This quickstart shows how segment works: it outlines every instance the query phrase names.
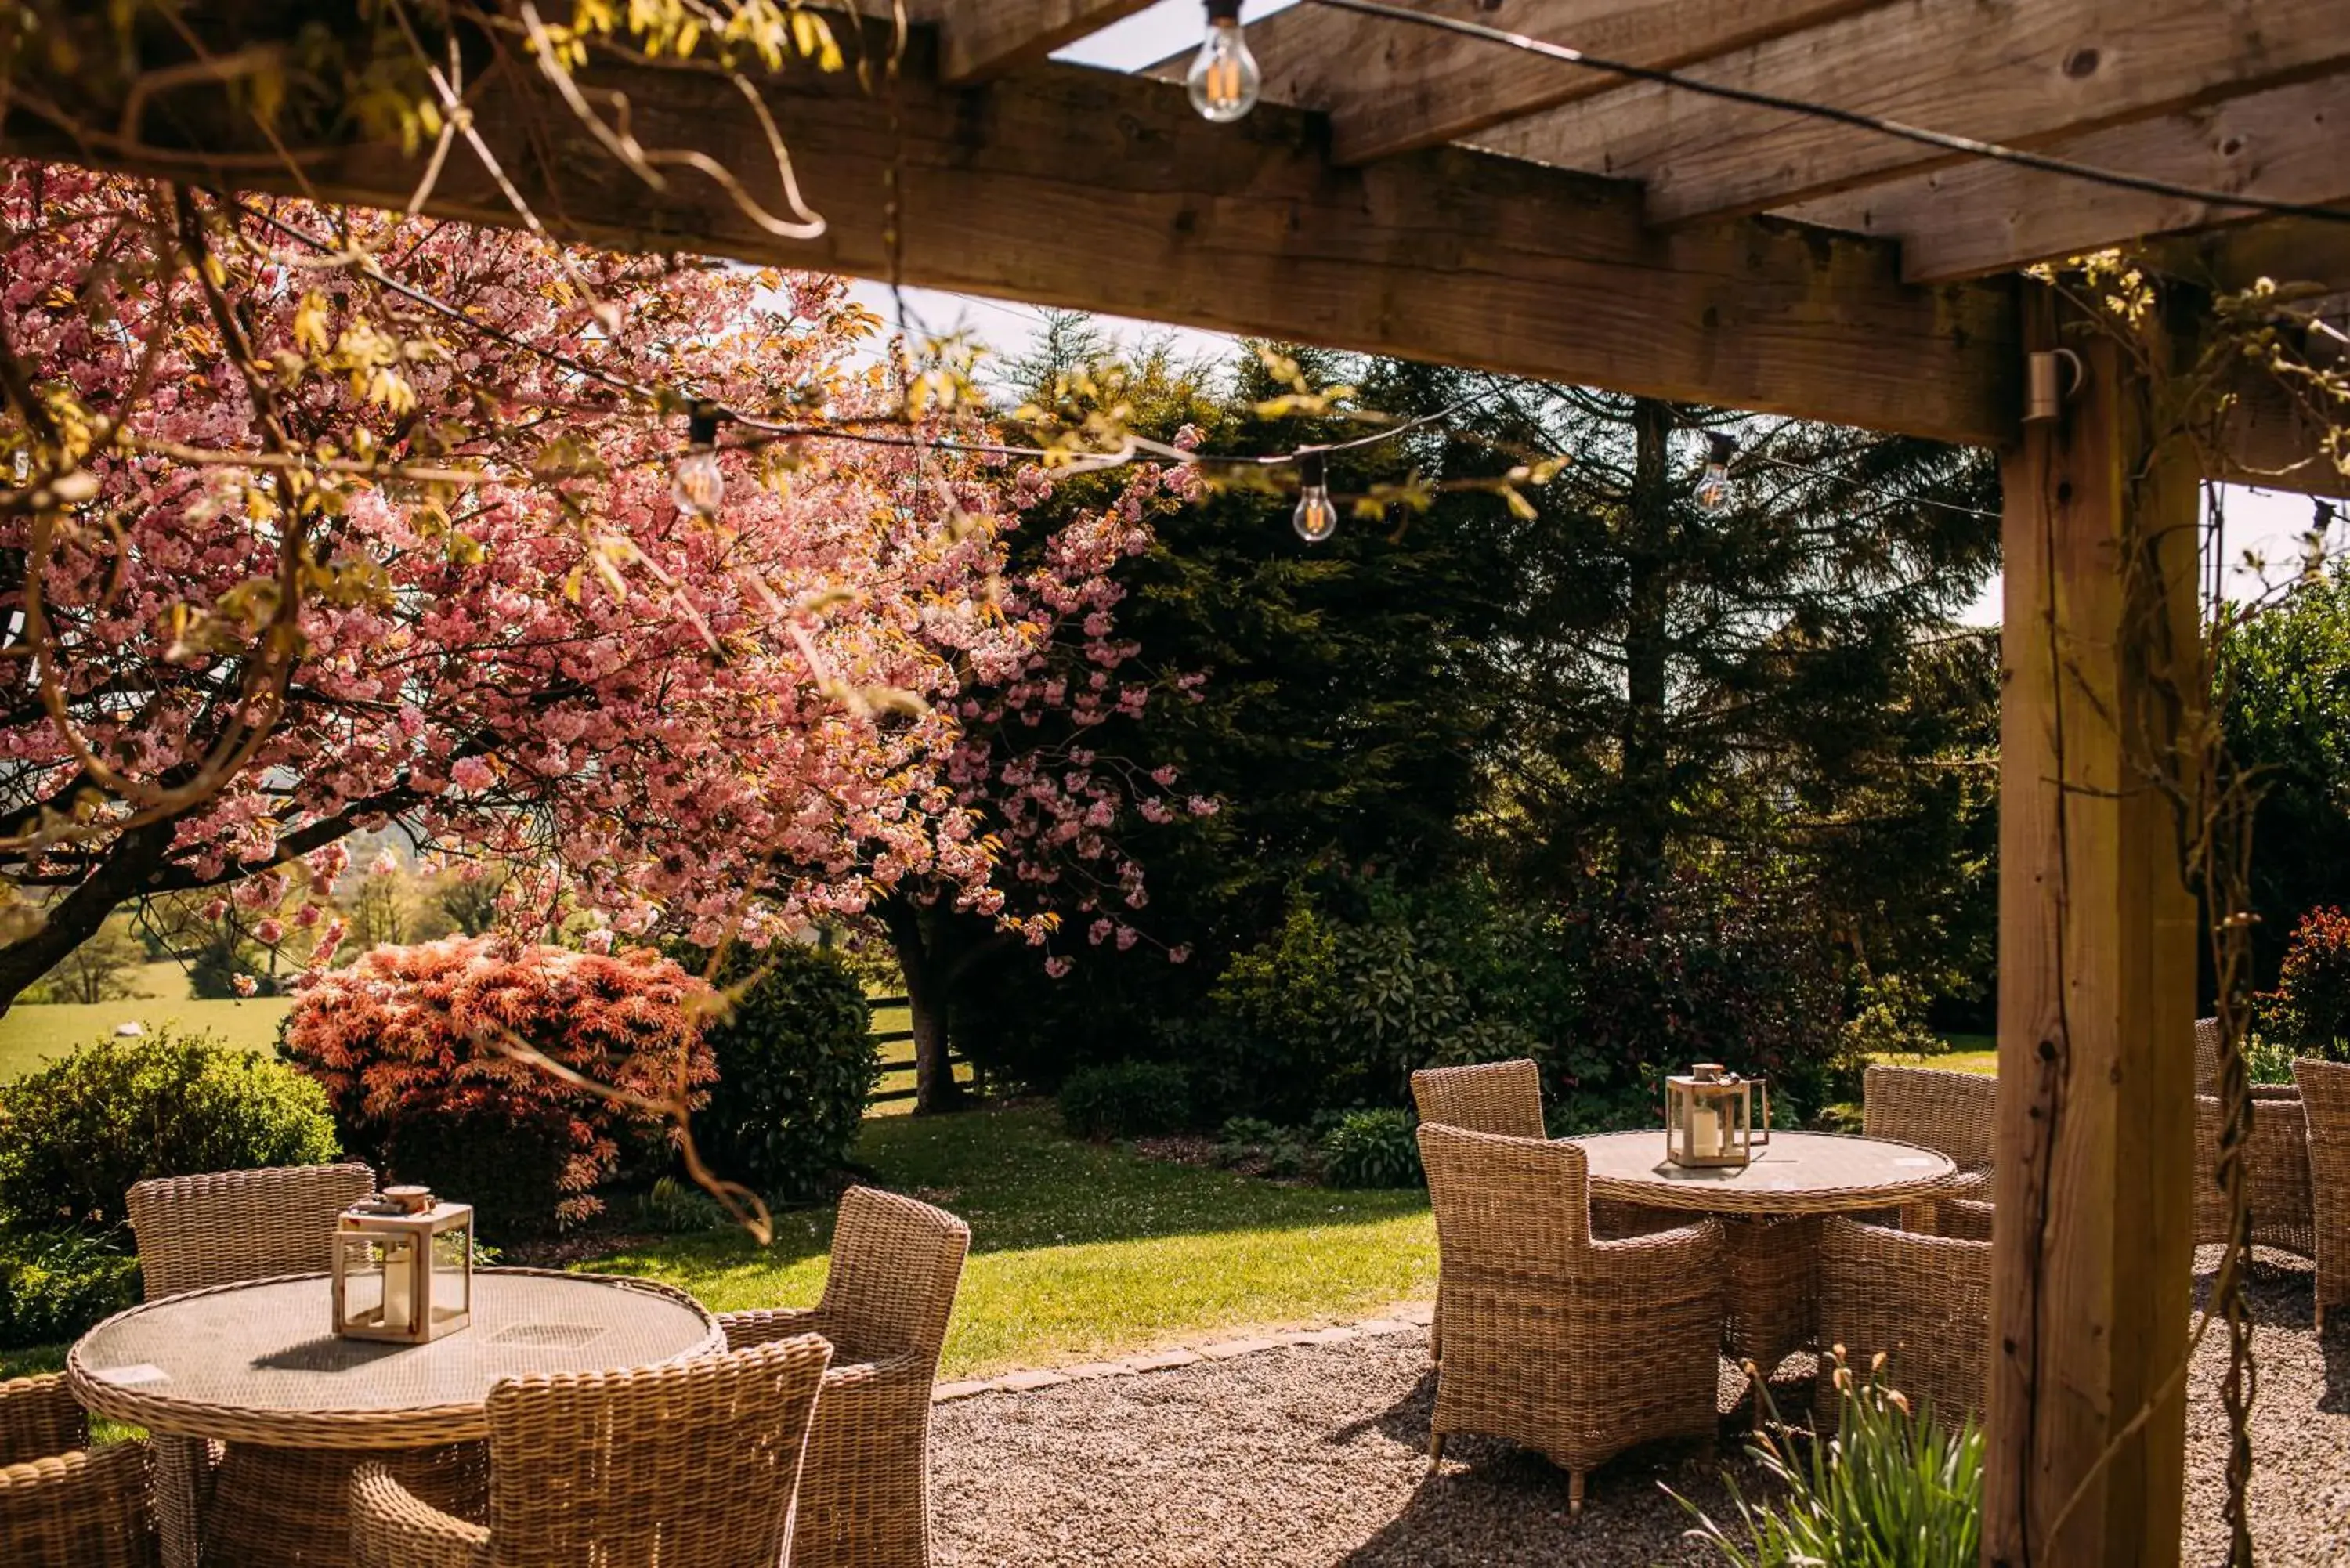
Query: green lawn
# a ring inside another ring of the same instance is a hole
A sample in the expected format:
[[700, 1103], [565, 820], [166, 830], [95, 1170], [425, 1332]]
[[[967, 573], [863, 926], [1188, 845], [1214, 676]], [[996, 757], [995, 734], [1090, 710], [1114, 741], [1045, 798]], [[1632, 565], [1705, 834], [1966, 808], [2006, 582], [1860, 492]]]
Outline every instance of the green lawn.
[[0, 1082], [14, 1078], [76, 1047], [111, 1034], [120, 1023], [140, 1021], [151, 1031], [168, 1024], [185, 1030], [209, 1032], [249, 1051], [273, 1050], [279, 1023], [292, 1004], [288, 998], [196, 1000], [188, 995], [185, 974], [178, 965], [168, 961], [140, 966], [139, 986], [147, 995], [94, 1004], [16, 1004], [0, 1017]]
[[1952, 1034], [1944, 1036], [1950, 1048], [1945, 1052], [1932, 1054], [1892, 1052], [1872, 1053], [1871, 1061], [1903, 1065], [1925, 1065], [1984, 1075], [1995, 1075], [1997, 1066], [1996, 1043], [1992, 1036], [1977, 1034]]
[[[881, 1185], [935, 1201], [970, 1221], [974, 1241], [945, 1351], [946, 1377], [1084, 1360], [1240, 1325], [1295, 1323], [1373, 1312], [1393, 1302], [1432, 1295], [1437, 1261], [1425, 1191], [1367, 1192], [1287, 1187], [1070, 1140], [1059, 1133], [1050, 1110], [1026, 1107], [935, 1117], [869, 1118], [859, 1154]], [[686, 1289], [715, 1310], [813, 1303], [821, 1291], [832, 1212], [828, 1210], [780, 1215], [776, 1241], [765, 1250], [733, 1231], [676, 1239], [582, 1266], [655, 1277]]]

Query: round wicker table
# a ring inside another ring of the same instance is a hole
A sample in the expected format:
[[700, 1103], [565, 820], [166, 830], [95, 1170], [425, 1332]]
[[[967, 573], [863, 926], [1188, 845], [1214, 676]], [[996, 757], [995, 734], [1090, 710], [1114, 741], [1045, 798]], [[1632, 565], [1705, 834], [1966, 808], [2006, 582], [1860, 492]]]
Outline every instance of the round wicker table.
[[[477, 1270], [469, 1327], [421, 1346], [344, 1339], [331, 1334], [330, 1282], [325, 1275], [293, 1276], [187, 1293], [136, 1305], [99, 1324], [71, 1348], [67, 1369], [74, 1394], [88, 1408], [158, 1434], [158, 1502], [170, 1557], [191, 1562], [200, 1532], [203, 1563], [286, 1568], [348, 1563], [347, 1479], [361, 1459], [379, 1459], [436, 1505], [478, 1519], [486, 1506], [486, 1398], [494, 1383], [516, 1376], [639, 1366], [718, 1352], [725, 1342], [714, 1317], [687, 1294], [650, 1282], [539, 1271]], [[201, 1444], [169, 1442], [172, 1438], [228, 1443], [217, 1467], [201, 1461]]]
[[1716, 1215], [1723, 1220], [1728, 1251], [1724, 1344], [1733, 1360], [1754, 1362], [1765, 1377], [1793, 1351], [1812, 1347], [1818, 1234], [1823, 1216], [1895, 1210], [1933, 1200], [1959, 1174], [1952, 1159], [1931, 1149], [1886, 1139], [1777, 1130], [1747, 1167], [1687, 1169], [1665, 1162], [1665, 1133], [1660, 1129], [1586, 1136], [1571, 1140], [1586, 1151], [1592, 1197], [1648, 1209]]

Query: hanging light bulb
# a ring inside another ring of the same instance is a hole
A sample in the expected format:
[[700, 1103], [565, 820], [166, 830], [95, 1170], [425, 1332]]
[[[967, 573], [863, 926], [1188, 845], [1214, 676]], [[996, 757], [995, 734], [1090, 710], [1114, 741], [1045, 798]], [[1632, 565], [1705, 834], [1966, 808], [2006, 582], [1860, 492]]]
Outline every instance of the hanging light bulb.
[[1298, 453], [1299, 499], [1293, 514], [1293, 526], [1300, 538], [1310, 545], [1326, 542], [1336, 532], [1339, 513], [1328, 492], [1324, 454], [1316, 449]]
[[1734, 436], [1721, 432], [1707, 432], [1709, 457], [1695, 493], [1699, 504], [1709, 513], [1719, 513], [1728, 505], [1731, 498], [1729, 465], [1736, 448]]
[[706, 516], [715, 514], [723, 500], [724, 476], [716, 450], [720, 415], [713, 404], [697, 404], [689, 418], [688, 453], [674, 465], [671, 497], [681, 510]]
[[1205, 0], [1209, 31], [1186, 80], [1191, 102], [1202, 118], [1220, 124], [1246, 117], [1258, 102], [1262, 83], [1261, 70], [1245, 40], [1240, 20], [1241, 0]]

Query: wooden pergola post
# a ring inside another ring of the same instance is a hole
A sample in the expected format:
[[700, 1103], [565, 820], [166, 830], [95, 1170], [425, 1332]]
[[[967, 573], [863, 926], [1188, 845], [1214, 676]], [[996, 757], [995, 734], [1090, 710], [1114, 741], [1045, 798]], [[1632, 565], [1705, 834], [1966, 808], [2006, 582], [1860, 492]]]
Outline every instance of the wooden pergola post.
[[[2081, 359], [2079, 384], [2055, 420], [2031, 423], [2002, 460], [2005, 596], [2002, 760], [1998, 1180], [1983, 1563], [1990, 1565], [2134, 1565], [2178, 1562], [2184, 1474], [2186, 1355], [2191, 1282], [2192, 1029], [2197, 967], [2196, 903], [2182, 880], [2178, 813], [2148, 773], [2199, 709], [2197, 479], [2191, 456], [2154, 447], [2146, 384], [2128, 353], [2102, 331], [2065, 333]], [[2026, 350], [2057, 348], [2061, 303], [2027, 284]]]

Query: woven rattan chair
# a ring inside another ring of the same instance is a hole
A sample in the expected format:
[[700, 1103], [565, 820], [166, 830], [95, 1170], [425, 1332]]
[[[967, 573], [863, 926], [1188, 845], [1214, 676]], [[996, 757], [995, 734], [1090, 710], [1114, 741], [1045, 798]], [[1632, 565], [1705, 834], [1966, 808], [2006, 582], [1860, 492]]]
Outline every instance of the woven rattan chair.
[[0, 1382], [0, 1560], [10, 1568], [151, 1568], [156, 1560], [157, 1542], [148, 1499], [148, 1454], [144, 1444], [132, 1442], [91, 1449], [86, 1417], [57, 1375]]
[[[1539, 1138], [1547, 1137], [1538, 1064], [1522, 1058], [1496, 1062], [1418, 1070], [1411, 1075], [1410, 1085], [1419, 1120], [1504, 1137]], [[1603, 1238], [1646, 1234], [1686, 1225], [1686, 1214], [1607, 1199], [1594, 1199], [1591, 1219], [1594, 1233]], [[1440, 1347], [1440, 1330], [1431, 1329], [1431, 1347]]]
[[[374, 1173], [361, 1163], [217, 1172], [142, 1181], [130, 1189], [127, 1208], [138, 1245], [145, 1295], [150, 1299], [225, 1284], [330, 1269], [336, 1216], [375, 1190]], [[192, 1568], [203, 1553], [231, 1560], [271, 1552], [274, 1541], [245, 1538], [256, 1521], [307, 1520], [333, 1537], [340, 1534], [355, 1455], [325, 1451], [297, 1455], [162, 1436], [153, 1441], [153, 1490], [166, 1568]], [[477, 1443], [400, 1456], [401, 1475], [443, 1505], [479, 1512], [486, 1482], [486, 1451]]]
[[[1945, 1155], [1960, 1168], [1948, 1196], [1985, 1200], [1991, 1199], [1997, 1079], [1993, 1076], [1944, 1069], [1873, 1064], [1865, 1071], [1864, 1133], [1867, 1136], [1914, 1144]], [[1934, 1229], [1936, 1205], [1923, 1203], [1905, 1211], [1902, 1221], [1911, 1229]]]
[[500, 1382], [487, 1398], [491, 1477], [486, 1526], [444, 1513], [412, 1495], [380, 1463], [362, 1462], [350, 1485], [352, 1556], [359, 1568], [741, 1568], [788, 1565], [792, 1511], [806, 1442], [831, 1347], [812, 1334], [728, 1354], [624, 1371], [536, 1376]]
[[842, 1198], [824, 1295], [816, 1307], [721, 1314], [729, 1345], [739, 1348], [812, 1332], [823, 1334], [836, 1348], [809, 1441], [794, 1541], [795, 1568], [924, 1568], [929, 1561], [929, 1439], [931, 1390], [969, 1241], [969, 1226], [951, 1214], [906, 1197], [854, 1187]]
[[1595, 1241], [1589, 1229], [1586, 1156], [1574, 1144], [1488, 1135], [1423, 1121], [1418, 1134], [1440, 1237], [1440, 1304], [1447, 1332], [1431, 1431], [1431, 1459], [1440, 1460], [1446, 1436], [1464, 1431], [1503, 1438], [1540, 1450], [1570, 1474], [1569, 1511], [1581, 1511], [1586, 1472], [1623, 1449], [1650, 1439], [1715, 1435], [1722, 1236], [1716, 1221], [1636, 1238]]
[[2194, 1024], [2196, 1092], [2199, 1095], [2218, 1096], [2220, 1090], [2220, 1054], [2221, 1039], [2220, 1020], [2215, 1016], [2197, 1018]]
[[139, 1182], [129, 1190], [128, 1209], [139, 1251], [145, 1293], [149, 1299], [228, 1283], [287, 1274], [327, 1272], [330, 1266], [336, 1217], [342, 1210], [367, 1197], [376, 1188], [372, 1170], [356, 1163], [223, 1172]]
[[[1986, 1397], [1990, 1324], [1991, 1243], [1893, 1230], [1833, 1215], [1824, 1220], [1819, 1251], [1818, 1324], [1823, 1345], [1842, 1345], [1852, 1366], [1866, 1369], [1879, 1352], [1888, 1356], [1890, 1383], [1913, 1400], [1928, 1400], [1953, 1420], [1981, 1411]], [[1825, 1376], [1816, 1384], [1814, 1416], [1817, 1430], [1833, 1430], [1837, 1419], [1837, 1391]]]
[[[2251, 1241], [2308, 1258], [2314, 1255], [2315, 1242], [2308, 1118], [2300, 1091], [2291, 1085], [2255, 1085], [2250, 1104], [2251, 1129], [2246, 1164], [2250, 1178], [2248, 1203]], [[2223, 1106], [2216, 1096], [2197, 1096], [2193, 1234], [2197, 1245], [2222, 1243], [2227, 1240], [2228, 1204], [2217, 1179]]]
[[2306, 1109], [2306, 1131], [2313, 1203], [2315, 1263], [2315, 1327], [2322, 1336], [2327, 1308], [2350, 1306], [2350, 1065], [2309, 1059], [2295, 1060], [2293, 1069]]

